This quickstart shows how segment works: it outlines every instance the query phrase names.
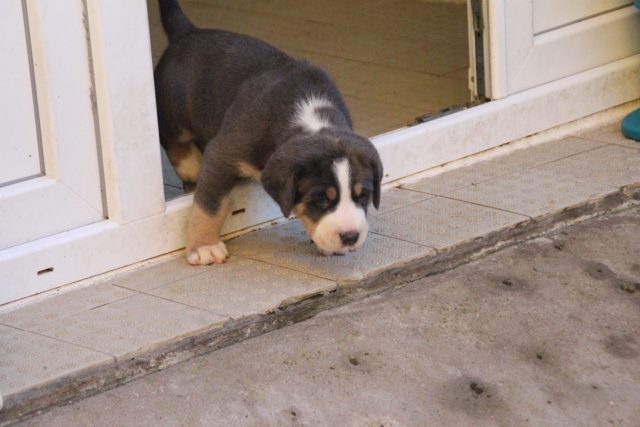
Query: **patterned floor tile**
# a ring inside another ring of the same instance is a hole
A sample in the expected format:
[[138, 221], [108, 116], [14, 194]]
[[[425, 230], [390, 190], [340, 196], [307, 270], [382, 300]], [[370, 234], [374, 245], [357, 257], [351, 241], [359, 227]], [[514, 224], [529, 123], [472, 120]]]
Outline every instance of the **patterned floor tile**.
[[533, 168], [544, 164], [603, 146], [605, 143], [574, 137], [567, 137], [565, 138], [526, 148], [520, 149], [495, 159], [517, 170]]
[[111, 356], [92, 351], [84, 348], [39, 335], [0, 325], [0, 393], [5, 396], [25, 390], [32, 386], [44, 383], [70, 373], [102, 363], [107, 363], [114, 360]]
[[132, 291], [103, 283], [67, 292], [30, 305], [25, 306], [13, 311], [0, 315], [0, 323], [28, 330], [38, 325], [55, 321], [110, 303], [135, 295], [136, 293]]
[[269, 312], [285, 303], [289, 304], [313, 295], [326, 293], [336, 288], [336, 283], [331, 281], [266, 263], [235, 256], [228, 263], [208, 267], [210, 271], [150, 291], [150, 294], [235, 318]]
[[635, 148], [616, 145], [610, 145], [554, 162], [538, 168], [542, 170], [551, 171], [561, 178], [594, 183], [618, 187], [640, 182], [640, 148]]
[[188, 264], [182, 255], [168, 261], [145, 267], [133, 272], [127, 272], [110, 280], [110, 283], [133, 290], [140, 291], [144, 291], [158, 287], [201, 273], [199, 269]]
[[621, 122], [617, 121], [608, 125], [589, 130], [578, 135], [582, 138], [620, 145], [624, 145], [637, 148], [640, 148], [640, 142], [626, 138], [621, 131]]
[[66, 318], [59, 321], [38, 326], [33, 330], [39, 333], [119, 357], [152, 347], [168, 340], [172, 340], [197, 331], [222, 324], [227, 319], [218, 315], [152, 296], [141, 294]]
[[436, 197], [432, 195], [414, 191], [396, 188], [392, 188], [383, 192], [381, 196], [381, 201], [379, 210], [377, 210], [371, 206], [369, 210], [369, 215], [375, 216], [406, 206], [434, 197]]
[[450, 193], [446, 196], [456, 199], [493, 207], [524, 215], [534, 217], [555, 212], [564, 208], [586, 200], [596, 195], [600, 195], [616, 191], [615, 187], [592, 183], [579, 182], [571, 180], [563, 179], [550, 169], [532, 169], [507, 175]]
[[534, 167], [603, 146], [604, 143], [575, 137], [569, 137], [563, 139], [515, 151], [505, 155], [430, 177], [415, 183], [404, 185], [403, 188], [439, 195], [444, 195], [456, 190], [478, 184], [505, 175]]
[[507, 226], [512, 225], [527, 219], [523, 216], [459, 201], [440, 197], [431, 199], [373, 218], [371, 223], [372, 231], [383, 235], [438, 248], [447, 247]]
[[458, 189], [462, 188], [520, 170], [519, 166], [513, 166], [506, 163], [499, 159], [486, 160], [469, 166], [456, 169], [433, 176], [414, 183], [404, 185], [402, 188], [423, 192], [436, 195], [442, 195]]
[[374, 234], [370, 234], [363, 248], [343, 256], [334, 256], [328, 257], [322, 256], [310, 240], [302, 225], [299, 221], [291, 221], [281, 226], [248, 234], [227, 243], [230, 253], [286, 267], [298, 271], [338, 281], [339, 284], [361, 279], [373, 273], [392, 266], [434, 253], [432, 249]]

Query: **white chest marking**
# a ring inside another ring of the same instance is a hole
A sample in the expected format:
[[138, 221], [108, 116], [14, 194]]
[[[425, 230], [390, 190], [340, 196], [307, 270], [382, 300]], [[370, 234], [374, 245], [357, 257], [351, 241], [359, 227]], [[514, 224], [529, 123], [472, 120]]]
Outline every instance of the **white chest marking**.
[[301, 126], [306, 130], [312, 132], [316, 132], [323, 128], [330, 127], [331, 125], [327, 119], [323, 117], [317, 110], [321, 108], [329, 108], [333, 106], [326, 98], [313, 95], [298, 102], [296, 106], [296, 110], [293, 122], [294, 126]]

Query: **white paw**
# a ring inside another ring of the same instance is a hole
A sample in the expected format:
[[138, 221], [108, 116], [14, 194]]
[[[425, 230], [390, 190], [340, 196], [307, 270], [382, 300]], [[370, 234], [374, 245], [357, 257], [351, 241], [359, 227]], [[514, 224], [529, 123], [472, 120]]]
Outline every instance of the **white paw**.
[[202, 246], [187, 250], [187, 261], [192, 265], [209, 265], [213, 263], [219, 264], [225, 262], [228, 257], [228, 251], [224, 242], [221, 241], [215, 244]]

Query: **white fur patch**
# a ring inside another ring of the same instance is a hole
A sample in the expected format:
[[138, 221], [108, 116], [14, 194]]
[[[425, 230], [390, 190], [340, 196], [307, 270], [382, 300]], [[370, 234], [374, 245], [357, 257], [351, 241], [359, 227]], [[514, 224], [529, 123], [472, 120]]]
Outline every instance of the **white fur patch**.
[[[355, 250], [362, 246], [367, 237], [368, 229], [368, 225], [364, 209], [356, 204], [352, 199], [351, 188], [350, 166], [348, 159], [342, 158], [334, 161], [333, 166], [334, 173], [339, 187], [339, 201], [336, 209], [332, 212], [324, 216], [318, 223], [312, 238], [313, 240], [324, 253], [329, 254], [335, 253], [339, 254], [343, 254], [350, 250]], [[359, 237], [356, 243], [351, 247], [345, 247], [341, 242], [340, 234], [355, 231], [359, 233]]]
[[224, 242], [221, 241], [216, 244], [201, 246], [189, 251], [187, 255], [187, 261], [192, 265], [209, 265], [215, 263], [217, 264], [224, 263], [228, 257], [228, 251]]
[[311, 132], [316, 132], [331, 125], [328, 120], [320, 115], [317, 110], [321, 108], [325, 108], [332, 107], [332, 103], [325, 98], [313, 95], [298, 102], [293, 122], [294, 126], [300, 126]]

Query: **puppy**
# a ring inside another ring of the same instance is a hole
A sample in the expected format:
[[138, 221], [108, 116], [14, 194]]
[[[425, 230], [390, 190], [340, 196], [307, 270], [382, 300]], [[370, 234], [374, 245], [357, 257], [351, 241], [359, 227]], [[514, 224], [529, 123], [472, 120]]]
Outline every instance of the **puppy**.
[[155, 69], [156, 98], [161, 142], [186, 191], [196, 188], [187, 239], [187, 259], [190, 264], [201, 265], [225, 262], [228, 252], [220, 237], [220, 231], [229, 209], [229, 193], [236, 184], [247, 177], [259, 180], [268, 194], [276, 201], [286, 218], [293, 212], [301, 219], [311, 239], [325, 255], [341, 254], [361, 248], [366, 238], [368, 229], [366, 214], [370, 202], [378, 209], [383, 168], [378, 153], [369, 140], [353, 132], [351, 118], [342, 96], [330, 76], [320, 68], [303, 60], [293, 58], [263, 41], [247, 36], [219, 30], [202, 30], [195, 27], [182, 12], [177, 0], [159, 0], [162, 22], [170, 43]]

